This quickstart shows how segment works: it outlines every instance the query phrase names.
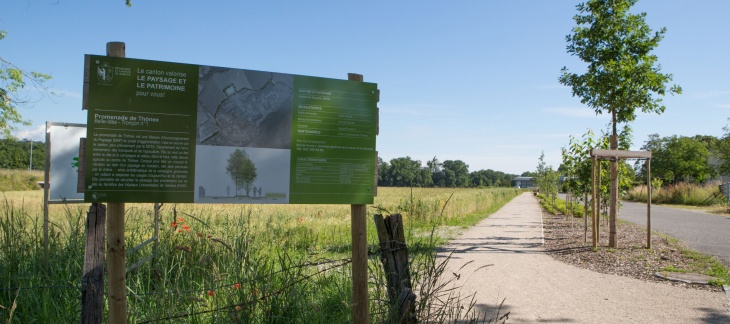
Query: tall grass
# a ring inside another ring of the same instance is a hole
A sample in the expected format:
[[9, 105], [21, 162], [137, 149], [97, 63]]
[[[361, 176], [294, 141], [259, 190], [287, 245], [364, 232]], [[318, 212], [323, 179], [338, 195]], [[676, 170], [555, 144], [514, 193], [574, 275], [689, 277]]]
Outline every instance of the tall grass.
[[[697, 206], [710, 206], [726, 204], [727, 200], [721, 193], [719, 187], [720, 182], [710, 182], [701, 185], [699, 184], [681, 183], [665, 186], [652, 188], [652, 202], [659, 204], [671, 204]], [[647, 185], [640, 185], [629, 190], [624, 197], [625, 200], [640, 202], [647, 202]]]
[[[154, 253], [153, 260], [126, 274], [129, 322], [241, 323], [342, 323], [351, 321], [351, 270], [350, 205], [220, 205], [166, 204], [161, 209], [161, 230], [157, 250], [151, 244], [136, 253], [127, 256], [126, 264], [130, 265]], [[46, 257], [42, 243], [42, 193], [37, 192], [5, 193], [0, 211], [0, 321], [9, 320], [11, 305], [17, 305], [12, 315], [14, 322], [80, 322], [80, 283], [84, 252], [86, 205], [52, 205], [49, 252]], [[434, 189], [380, 188], [378, 197], [368, 212], [368, 217], [380, 212], [403, 213], [407, 228], [406, 237], [413, 261], [412, 266], [420, 281], [413, 284], [420, 287], [434, 279], [439, 269], [434, 258], [437, 245], [448, 238], [436, 229], [440, 226], [467, 227], [503, 205], [520, 192], [513, 189]], [[153, 217], [151, 204], [126, 204], [126, 249], [151, 237]], [[377, 323], [386, 321], [387, 306], [383, 275], [378, 258], [373, 256], [370, 261], [370, 305], [371, 321]], [[434, 302], [418, 310], [421, 318], [462, 318], [461, 307], [470, 305], [457, 295], [441, 296], [436, 286], [431, 289]], [[368, 244], [371, 254], [377, 254], [377, 236], [371, 221], [368, 226]], [[438, 301], [448, 301], [439, 308], [433, 305]], [[467, 319], [479, 318], [473, 312]]]
[[16, 170], [0, 169], [0, 192], [13, 191], [38, 190], [40, 189], [36, 182], [42, 182], [44, 179], [44, 175], [43, 171], [37, 170]]

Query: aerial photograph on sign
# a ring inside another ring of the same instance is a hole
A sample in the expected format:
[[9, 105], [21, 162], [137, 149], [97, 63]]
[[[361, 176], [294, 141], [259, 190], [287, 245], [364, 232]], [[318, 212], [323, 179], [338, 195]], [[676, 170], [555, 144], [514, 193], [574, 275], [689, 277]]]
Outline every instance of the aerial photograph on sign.
[[201, 66], [198, 87], [198, 121], [197, 144], [202, 145], [289, 149], [291, 145], [291, 127], [293, 76], [285, 74], [206, 66]]

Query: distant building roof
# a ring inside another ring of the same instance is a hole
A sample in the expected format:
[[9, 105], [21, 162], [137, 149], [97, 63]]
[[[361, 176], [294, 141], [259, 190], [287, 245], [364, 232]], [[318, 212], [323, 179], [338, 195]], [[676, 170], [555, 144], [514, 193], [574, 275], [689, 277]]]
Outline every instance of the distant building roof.
[[531, 181], [535, 178], [531, 177], [519, 176], [513, 179], [513, 181]]

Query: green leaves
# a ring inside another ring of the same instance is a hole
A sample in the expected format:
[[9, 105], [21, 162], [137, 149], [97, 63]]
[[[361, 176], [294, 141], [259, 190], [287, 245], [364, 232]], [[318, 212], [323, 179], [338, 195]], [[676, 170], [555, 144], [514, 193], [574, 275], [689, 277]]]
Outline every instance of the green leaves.
[[[694, 182], [703, 182], [716, 176], [716, 170], [708, 163], [712, 156], [710, 144], [713, 140], [699, 136], [691, 137], [677, 136], [673, 136], [661, 138], [656, 134], [652, 134], [641, 149], [652, 151], [652, 177], [659, 178], [666, 183], [675, 183], [679, 181]], [[639, 171], [645, 176], [646, 170], [643, 168]]]
[[567, 45], [566, 49], [569, 54], [576, 56], [589, 65], [585, 74], [572, 73], [564, 66], [558, 81], [564, 85], [572, 87], [572, 94], [581, 98], [581, 102], [595, 110], [597, 114], [608, 113], [615, 114], [615, 123], [623, 123], [633, 121], [636, 116], [635, 111], [639, 108], [642, 112], [662, 114], [666, 109], [659, 96], [663, 96], [668, 92], [672, 94], [681, 94], [681, 87], [673, 85], [667, 89], [667, 83], [672, 81], [672, 74], [662, 74], [655, 55], [650, 54], [663, 38], [666, 31], [665, 27], [654, 33], [645, 22], [646, 13], [632, 14], [628, 11], [638, 0], [591, 0], [576, 7], [580, 13], [573, 18], [577, 25], [573, 30], [573, 34], [566, 36]]
[[[17, 109], [17, 105], [22, 105], [30, 103], [31, 99], [24, 97], [21, 91], [28, 84], [32, 85], [39, 90], [43, 94], [47, 94], [47, 90], [44, 86], [44, 82], [52, 78], [50, 75], [37, 72], [26, 72], [0, 57], [0, 133], [6, 137], [11, 138], [11, 131], [15, 129], [14, 124], [30, 125], [29, 121], [23, 120]], [[0, 31], [0, 40], [4, 39], [6, 35], [6, 31]]]

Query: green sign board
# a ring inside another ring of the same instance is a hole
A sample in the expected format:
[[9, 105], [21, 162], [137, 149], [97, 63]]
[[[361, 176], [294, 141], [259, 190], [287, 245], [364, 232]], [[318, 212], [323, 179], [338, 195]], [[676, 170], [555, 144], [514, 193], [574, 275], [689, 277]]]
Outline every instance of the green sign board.
[[88, 86], [85, 91], [85, 106], [88, 110], [85, 193], [85, 201], [128, 202], [270, 203], [368, 204], [373, 202], [374, 192], [377, 84], [369, 83], [248, 70], [89, 55], [87, 59]]

